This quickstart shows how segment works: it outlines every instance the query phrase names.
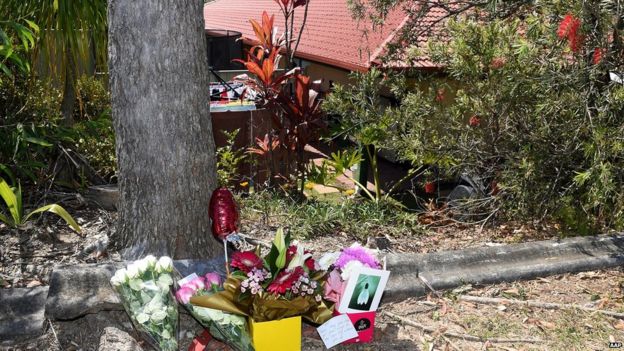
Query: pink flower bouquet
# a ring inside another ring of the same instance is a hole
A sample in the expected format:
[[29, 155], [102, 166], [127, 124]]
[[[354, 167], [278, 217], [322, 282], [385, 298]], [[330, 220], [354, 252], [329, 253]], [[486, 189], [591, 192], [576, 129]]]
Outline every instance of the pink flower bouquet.
[[222, 278], [215, 272], [200, 276], [193, 274], [183, 279], [178, 281], [178, 288], [175, 295], [178, 301], [185, 306], [192, 316], [202, 324], [210, 333], [215, 338], [226, 343], [236, 350], [241, 351], [254, 351], [248, 329], [246, 318], [217, 309], [213, 309], [194, 305], [189, 302], [192, 297], [211, 295], [223, 290], [222, 285]]

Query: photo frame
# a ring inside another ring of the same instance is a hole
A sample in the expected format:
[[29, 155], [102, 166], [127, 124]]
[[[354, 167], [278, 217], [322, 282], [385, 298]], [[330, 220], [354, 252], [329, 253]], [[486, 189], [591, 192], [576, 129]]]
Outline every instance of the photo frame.
[[378, 307], [389, 277], [390, 271], [365, 267], [361, 267], [353, 272], [347, 283], [346, 287], [338, 308], [338, 312], [343, 313], [359, 313], [372, 311], [376, 311]]

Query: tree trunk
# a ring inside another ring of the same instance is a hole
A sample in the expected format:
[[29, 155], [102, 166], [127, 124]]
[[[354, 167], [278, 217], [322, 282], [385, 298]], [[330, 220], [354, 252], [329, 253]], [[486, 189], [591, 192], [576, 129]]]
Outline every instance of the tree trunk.
[[76, 68], [74, 58], [68, 43], [65, 52], [66, 59], [65, 68], [65, 74], [63, 96], [61, 107], [61, 111], [64, 118], [64, 125], [68, 126], [72, 126], [74, 122], [73, 114], [75, 105], [76, 95]]
[[176, 258], [207, 258], [222, 254], [221, 244], [212, 238], [208, 210], [211, 193], [216, 186], [215, 148], [209, 111], [209, 84], [201, 1], [155, 0], [109, 0], [108, 22], [109, 26], [109, 66], [113, 116], [117, 142], [116, 151], [118, 157], [120, 192], [118, 235], [125, 258], [135, 258], [147, 254], [170, 255]]

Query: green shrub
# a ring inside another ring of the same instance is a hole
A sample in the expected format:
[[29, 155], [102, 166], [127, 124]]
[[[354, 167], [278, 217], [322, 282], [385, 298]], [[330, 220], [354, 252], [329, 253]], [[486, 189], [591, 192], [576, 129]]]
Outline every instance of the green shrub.
[[0, 129], [0, 169], [10, 178], [29, 179], [34, 184], [51, 178], [54, 166], [62, 154], [60, 146], [66, 149], [73, 149], [84, 155], [101, 177], [110, 178], [116, 171], [113, 128], [110, 113], [110, 97], [103, 85], [97, 80], [90, 78], [84, 78], [79, 81], [82, 88], [79, 99], [83, 106], [81, 118], [76, 118], [77, 123], [70, 128], [62, 126], [62, 117], [60, 110], [61, 94], [50, 81], [33, 79], [3, 80], [0, 84], [0, 115], [4, 119]]
[[490, 209], [509, 218], [560, 219], [579, 233], [595, 232], [609, 228], [621, 228], [624, 223], [624, 197], [621, 190], [624, 186], [624, 150], [623, 89], [621, 85], [608, 81], [608, 71], [622, 65], [611, 53], [606, 53], [602, 61], [592, 61], [593, 48], [601, 46], [600, 37], [593, 33], [578, 52], [571, 50], [567, 40], [560, 40], [555, 34], [561, 17], [551, 13], [552, 22], [545, 20], [546, 16], [538, 13], [516, 20], [493, 20], [486, 24], [469, 20], [450, 21], [446, 32], [449, 42], [431, 42], [426, 52], [434, 61], [442, 64], [451, 78], [461, 83], [452, 87], [446, 86], [447, 97], [440, 99], [440, 85], [431, 84], [425, 88], [399, 87], [401, 105], [393, 110], [395, 122], [387, 145], [416, 166], [433, 161], [456, 174], [464, 172], [480, 176], [486, 185], [496, 183], [500, 191], [490, 203]]
[[77, 121], [92, 120], [100, 117], [102, 114], [107, 112], [111, 108], [110, 93], [102, 80], [94, 77], [86, 76], [82, 76], [77, 82], [77, 99], [74, 111], [74, 120]]

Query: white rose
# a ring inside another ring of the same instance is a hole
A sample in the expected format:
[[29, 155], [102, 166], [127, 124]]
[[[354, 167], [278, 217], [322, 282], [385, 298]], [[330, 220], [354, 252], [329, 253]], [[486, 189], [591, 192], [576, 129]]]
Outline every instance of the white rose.
[[342, 270], [341, 277], [343, 281], [348, 281], [354, 271], [359, 270], [363, 265], [362, 263], [356, 260], [351, 260], [353, 261], [348, 262]]
[[166, 256], [165, 256], [160, 257], [160, 258], [156, 264], [155, 268], [158, 273], [167, 272], [171, 272], [173, 269], [173, 263], [170, 257]]
[[155, 267], [156, 263], [157, 263], [157, 259], [153, 255], [149, 255], [145, 257], [144, 260], [147, 264], [150, 269]]
[[324, 255], [317, 261], [319, 266], [321, 270], [326, 270], [333, 264], [334, 264], [340, 255], [340, 252], [334, 252], [332, 253], [328, 253]]
[[128, 265], [127, 270], [127, 274], [128, 278], [133, 279], [137, 278], [139, 275], [139, 269], [136, 263], [137, 262], [135, 262]]
[[139, 272], [139, 274], [141, 274], [145, 273], [148, 268], [148, 263], [144, 258], [143, 260], [139, 260], [134, 263], [136, 265]]
[[127, 277], [126, 269], [122, 268], [122, 269], [117, 270], [111, 279], [111, 284], [116, 287], [116, 286], [120, 286], [122, 284], [126, 281]]

